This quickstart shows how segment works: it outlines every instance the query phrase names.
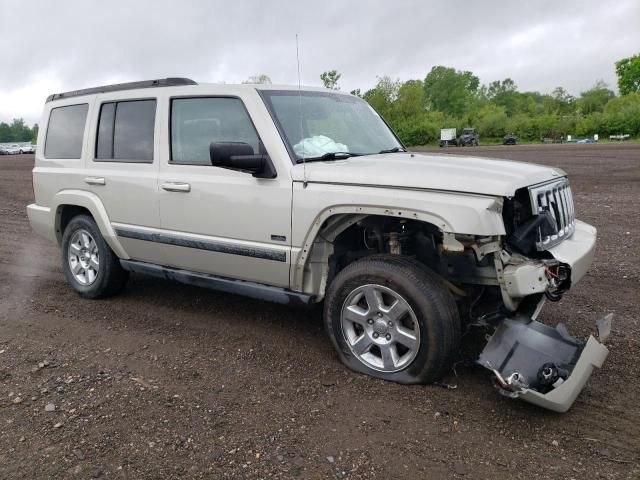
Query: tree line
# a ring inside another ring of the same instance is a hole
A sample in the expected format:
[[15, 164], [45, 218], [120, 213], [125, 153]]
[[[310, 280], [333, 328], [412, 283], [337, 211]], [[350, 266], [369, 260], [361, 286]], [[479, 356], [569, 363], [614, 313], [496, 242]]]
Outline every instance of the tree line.
[[[591, 88], [574, 97], [561, 86], [548, 93], [520, 91], [512, 79], [497, 80], [482, 86], [478, 77], [469, 71], [461, 71], [444, 66], [434, 66], [424, 79], [395, 80], [388, 76], [378, 77], [375, 87], [364, 92], [359, 89], [350, 92], [365, 99], [380, 113], [407, 145], [421, 145], [438, 141], [441, 128], [456, 128], [475, 127], [483, 139], [498, 139], [509, 133], [514, 133], [522, 140], [535, 141], [544, 138], [558, 138], [569, 135], [585, 137], [597, 134], [602, 137], [614, 134], [627, 134], [637, 138], [640, 134], [640, 54], [615, 62], [620, 96], [617, 96], [604, 81], [597, 81]], [[339, 89], [338, 82], [341, 76], [337, 71], [333, 70], [320, 75], [326, 88]]]
[[31, 142], [35, 144], [37, 140], [38, 127], [37, 123], [30, 127], [25, 123], [23, 119], [19, 118], [20, 119], [14, 119], [10, 124], [5, 122], [0, 122], [0, 143], [14, 143]]
[[[438, 141], [440, 128], [458, 128], [475, 127], [483, 139], [498, 139], [508, 133], [514, 133], [522, 140], [532, 141], [571, 135], [582, 137], [595, 135], [628, 134], [633, 137], [640, 137], [640, 54], [622, 59], [615, 63], [619, 94], [615, 94], [604, 81], [596, 81], [593, 87], [574, 97], [562, 87], [557, 87], [550, 93], [520, 91], [512, 79], [497, 80], [482, 86], [478, 77], [469, 71], [462, 71], [444, 66], [434, 66], [424, 79], [412, 79], [403, 82], [388, 76], [378, 77], [375, 87], [362, 93], [359, 88], [350, 92], [369, 102], [385, 119], [407, 145], [422, 145]], [[20, 117], [10, 123], [0, 122], [0, 143], [23, 142], [37, 142], [38, 124], [29, 127]], [[334, 70], [321, 73], [320, 78], [325, 87], [338, 90], [341, 74]], [[260, 74], [249, 78], [245, 83], [272, 83], [268, 75]]]

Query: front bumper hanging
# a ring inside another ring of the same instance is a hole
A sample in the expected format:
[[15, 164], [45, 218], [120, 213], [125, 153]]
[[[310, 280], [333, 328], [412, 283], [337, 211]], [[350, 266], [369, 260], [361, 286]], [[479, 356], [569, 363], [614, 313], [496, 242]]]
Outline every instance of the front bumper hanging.
[[609, 352], [603, 344], [609, 336], [613, 314], [609, 314], [597, 322], [600, 342], [591, 335], [586, 343], [571, 336], [563, 324], [558, 324], [555, 328], [543, 324], [523, 315], [504, 319], [496, 329], [476, 362], [494, 372], [497, 389], [501, 394], [513, 398], [520, 398], [526, 401], [557, 412], [567, 412], [585, 385], [595, 367], [601, 367]]

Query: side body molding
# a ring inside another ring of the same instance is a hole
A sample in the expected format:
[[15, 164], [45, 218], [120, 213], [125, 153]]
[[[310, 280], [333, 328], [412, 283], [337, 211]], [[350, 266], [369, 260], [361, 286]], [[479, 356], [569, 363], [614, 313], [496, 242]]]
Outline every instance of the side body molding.
[[110, 222], [107, 212], [98, 196], [90, 192], [82, 190], [63, 190], [54, 195], [50, 211], [55, 212], [55, 232], [58, 243], [60, 244], [62, 240], [62, 232], [60, 226], [61, 214], [63, 205], [72, 205], [86, 208], [92, 215], [102, 235], [107, 243], [119, 258], [126, 260], [130, 258], [120, 243], [116, 234]]

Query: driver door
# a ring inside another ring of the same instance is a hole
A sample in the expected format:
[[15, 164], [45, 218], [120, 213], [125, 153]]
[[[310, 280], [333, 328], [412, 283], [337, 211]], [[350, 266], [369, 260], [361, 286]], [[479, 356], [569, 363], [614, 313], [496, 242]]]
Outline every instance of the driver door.
[[290, 178], [259, 179], [246, 172], [211, 166], [208, 149], [211, 142], [243, 142], [249, 144], [257, 154], [261, 141], [243, 101], [237, 97], [213, 97], [181, 97], [169, 99], [168, 150], [160, 162], [159, 181], [160, 238], [165, 256], [164, 264], [188, 270], [285, 287], [289, 286], [291, 215], [292, 188]]

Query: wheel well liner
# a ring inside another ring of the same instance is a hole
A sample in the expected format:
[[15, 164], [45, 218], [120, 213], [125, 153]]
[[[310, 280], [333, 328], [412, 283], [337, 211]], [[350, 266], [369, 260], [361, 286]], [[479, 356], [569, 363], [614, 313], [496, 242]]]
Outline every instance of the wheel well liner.
[[58, 243], [60, 243], [65, 230], [71, 219], [78, 215], [85, 214], [93, 218], [93, 216], [87, 208], [75, 205], [65, 204], [57, 206], [56, 215], [56, 236], [58, 240]]
[[[438, 226], [426, 221], [409, 218], [396, 214], [337, 213], [326, 218], [317, 231], [312, 241], [307, 243], [301, 253], [298, 264], [291, 267], [298, 270], [294, 274], [293, 288], [299, 290], [316, 295], [318, 300], [323, 299], [328, 283], [348, 263], [336, 266], [336, 262], [330, 261], [334, 255], [345, 253], [340, 249], [341, 236], [345, 245], [353, 240], [352, 236], [347, 233], [357, 227], [366, 230], [365, 222], [377, 221], [381, 222], [401, 225], [407, 222], [418, 225], [435, 232], [442, 232]], [[377, 251], [368, 254], [381, 253]], [[349, 252], [349, 246], [345, 250]], [[352, 259], [354, 262], [358, 257]]]

